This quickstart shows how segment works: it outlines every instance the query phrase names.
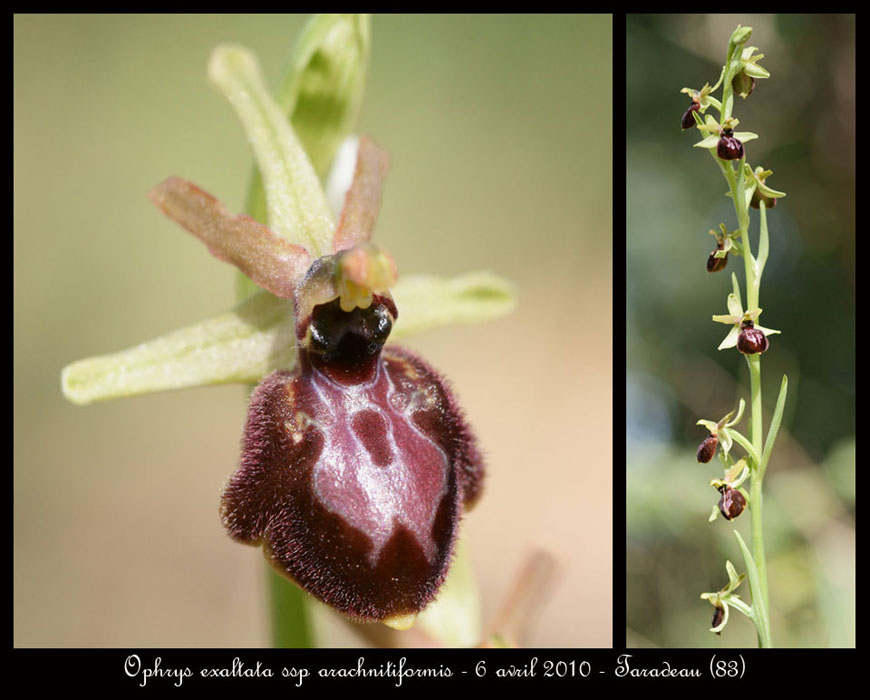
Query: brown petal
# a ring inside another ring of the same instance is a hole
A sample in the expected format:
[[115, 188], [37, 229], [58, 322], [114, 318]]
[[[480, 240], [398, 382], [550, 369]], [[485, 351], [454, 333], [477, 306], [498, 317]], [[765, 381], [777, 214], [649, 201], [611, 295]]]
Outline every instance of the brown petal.
[[292, 298], [296, 285], [309, 267], [309, 255], [305, 249], [284, 239], [259, 222], [246, 215], [233, 216], [219, 200], [190, 182], [171, 176], [149, 192], [149, 197], [158, 208], [206, 244], [212, 254], [220, 260], [233, 264], [254, 282], [281, 298]]
[[362, 137], [360, 140], [354, 177], [346, 196], [333, 241], [333, 247], [336, 252], [343, 250], [370, 239], [380, 209], [381, 201], [382, 183], [389, 166], [388, 154], [367, 137]]

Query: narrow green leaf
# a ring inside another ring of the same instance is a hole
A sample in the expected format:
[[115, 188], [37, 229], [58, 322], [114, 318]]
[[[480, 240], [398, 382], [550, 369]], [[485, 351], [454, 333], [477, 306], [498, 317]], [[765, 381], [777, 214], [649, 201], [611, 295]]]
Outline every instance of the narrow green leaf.
[[471, 273], [455, 278], [443, 278], [425, 275], [415, 275], [400, 278], [392, 291], [399, 313], [391, 338], [402, 337], [433, 327], [450, 323], [475, 323], [500, 317], [512, 311], [516, 305], [516, 290], [511, 282], [486, 271]]
[[776, 439], [781, 423], [787, 396], [788, 382], [787, 375], [784, 375], [781, 383], [781, 387], [763, 450], [761, 466], [761, 473], [762, 477], [770, 458]]
[[752, 598], [752, 619], [756, 627], [757, 632], [765, 647], [771, 647], [770, 632], [768, 622], [762, 611], [765, 606], [763, 593], [761, 587], [758, 571], [753, 557], [739, 532], [735, 530], [734, 533], [744, 559], [744, 563], [747, 571]]
[[292, 367], [295, 361], [295, 331], [292, 314], [292, 303], [262, 292], [243, 302], [231, 312], [168, 334], [118, 353], [85, 359], [67, 366], [62, 373], [62, 390], [67, 399], [74, 403], [83, 405], [96, 401], [193, 386], [238, 382], [254, 384], [275, 369]]
[[231, 103], [244, 127], [263, 177], [267, 206], [267, 224], [271, 230], [290, 241], [305, 247], [314, 258], [330, 253], [334, 228], [333, 217], [316, 173], [285, 115], [272, 98], [264, 84], [256, 58], [245, 49], [235, 46], [220, 46], [214, 50], [209, 63], [209, 77]]
[[759, 203], [760, 227], [759, 240], [758, 257], [756, 261], [756, 277], [760, 283], [760, 279], [767, 261], [769, 252], [769, 232], [767, 222], [767, 208], [765, 203], [762, 199]]

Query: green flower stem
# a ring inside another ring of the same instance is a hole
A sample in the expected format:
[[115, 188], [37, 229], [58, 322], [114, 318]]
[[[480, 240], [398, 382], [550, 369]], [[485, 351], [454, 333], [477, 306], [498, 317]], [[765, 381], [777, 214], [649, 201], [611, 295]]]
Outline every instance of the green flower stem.
[[743, 614], [748, 618], [753, 619], [754, 614], [751, 606], [747, 605], [744, 601], [733, 597], [727, 603], [732, 606]]
[[[737, 120], [732, 118], [735, 92], [732, 82], [741, 72], [754, 79], [770, 77], [770, 73], [756, 63], [763, 55], [754, 55], [755, 47], [744, 47], [752, 33], [752, 28], [738, 25], [729, 40], [725, 62], [715, 87], [702, 87], [706, 100], [703, 106], [715, 108], [719, 114], [718, 122], [710, 115], [695, 114], [698, 130], [706, 136], [693, 146], [707, 149], [727, 181], [737, 217], [737, 230], [730, 234], [722, 228], [735, 252], [743, 256], [746, 288], [743, 296], [736, 275], [732, 273], [732, 291], [727, 300], [730, 315], [713, 315], [714, 322], [733, 324], [731, 331], [719, 346], [719, 350], [737, 345], [743, 322], [751, 319], [757, 329], [767, 336], [780, 331], [760, 326], [757, 321], [760, 312], [760, 283], [769, 252], [769, 239], [764, 198], [784, 197], [785, 193], [774, 190], [764, 183], [771, 172], [760, 167], [753, 171], [743, 155], [737, 163], [718, 157], [721, 130], [736, 128]], [[766, 440], [764, 436], [761, 385], [761, 353], [745, 355], [750, 375], [750, 425], [748, 438], [732, 428], [736, 420], [725, 426], [723, 450], [730, 450], [731, 438], [742, 446], [749, 458], [750, 485], [748, 499], [751, 516], [752, 551], [747, 547], [739, 533], [735, 531], [750, 581], [752, 606], [734, 606], [749, 616], [757, 630], [759, 647], [771, 647], [772, 641], [769, 618], [769, 599], [763, 533], [763, 479], [781, 422], [787, 391], [787, 378], [783, 377], [780, 393]], [[759, 195], [760, 225], [757, 258], [753, 256], [749, 232], [750, 221], [749, 210], [754, 193]], [[734, 131], [734, 137], [743, 143], [758, 138], [756, 133]], [[718, 607], [719, 593], [701, 595]], [[736, 588], [736, 573], [728, 561], [729, 579]], [[722, 86], [721, 103], [708, 95]], [[745, 402], [741, 398], [741, 413]], [[741, 296], [747, 301], [744, 307]], [[710, 421], [698, 421], [706, 425]]]
[[[749, 369], [751, 398], [750, 403], [751, 427], [750, 438], [754, 452], [750, 488], [750, 502], [752, 541], [752, 557], [757, 574], [757, 585], [753, 590], [753, 605], [760, 646], [770, 646], [769, 609], [766, 564], [763, 536], [763, 508], [762, 485], [763, 476], [759, 456], [763, 454], [764, 438], [763, 434], [760, 354], [746, 356]], [[745, 194], [745, 158], [740, 158], [736, 173], [730, 163], [724, 163], [724, 172], [731, 191], [737, 217], [746, 275], [746, 310], [759, 308], [761, 270], [766, 260], [767, 246], [763, 246], [764, 260], [756, 261], [752, 255], [751, 245], [748, 234], [749, 217], [747, 201]], [[730, 112], [730, 101], [725, 95], [730, 96], [730, 70], [723, 88], [723, 103]], [[767, 238], [766, 219], [763, 219], [765, 244]], [[763, 625], [758, 625], [759, 620], [764, 621]]]
[[[718, 89], [722, 82], [726, 73], [726, 66], [724, 66], [720, 74], [719, 78], [715, 84], [710, 90], [711, 93], [716, 91]], [[711, 104], [719, 104], [720, 106], [718, 107], [721, 115], [721, 104], [711, 99]]]
[[286, 579], [274, 570], [270, 565], [266, 564], [272, 627], [272, 640], [274, 648], [312, 648], [315, 644], [309, 605], [310, 597], [300, 588]]
[[[758, 572], [760, 591], [764, 601], [758, 608], [760, 614], [768, 615], [768, 588], [767, 583], [766, 560], [764, 549], [762, 511], [763, 506], [762, 487], [763, 476], [760, 463], [756, 462], [755, 467], [752, 471], [750, 488], [751, 502], [750, 506], [751, 518], [753, 555]], [[757, 454], [762, 454], [762, 439], [761, 372], [759, 355], [748, 355], [747, 360], [750, 372], [751, 388], [751, 403], [752, 441]]]
[[723, 80], [722, 109], [720, 113], [720, 123], [724, 124], [726, 120], [730, 117], [733, 107], [733, 90], [732, 86], [733, 74], [733, 69], [729, 57], [728, 66]]

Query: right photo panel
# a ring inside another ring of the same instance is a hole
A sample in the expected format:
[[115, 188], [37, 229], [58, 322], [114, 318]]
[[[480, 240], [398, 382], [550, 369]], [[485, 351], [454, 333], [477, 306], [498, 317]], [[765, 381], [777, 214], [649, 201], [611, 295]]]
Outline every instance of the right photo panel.
[[626, 403], [626, 644], [628, 648], [804, 647], [855, 647], [856, 262], [855, 244], [856, 76], [854, 14], [627, 15], [626, 24]]

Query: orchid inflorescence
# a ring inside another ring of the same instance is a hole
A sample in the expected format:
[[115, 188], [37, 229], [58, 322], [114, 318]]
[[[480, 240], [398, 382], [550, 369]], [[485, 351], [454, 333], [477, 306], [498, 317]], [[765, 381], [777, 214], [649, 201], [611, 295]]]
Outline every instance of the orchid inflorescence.
[[[767, 213], [786, 193], [774, 190], [766, 183], [772, 171], [749, 165], [745, 144], [759, 138], [756, 133], [736, 130], [739, 120], [732, 115], [735, 94], [746, 100], [754, 91], [756, 80], [770, 78], [770, 73], [757, 62], [763, 57], [755, 47], [745, 46], [752, 33], [752, 28], [738, 26], [729, 40], [725, 62], [717, 82], [712, 86], [708, 83], [699, 89], [682, 88], [692, 101], [681, 119], [681, 129], [696, 128], [703, 137], [693, 146], [707, 150], [726, 179], [737, 217], [737, 227], [732, 231], [723, 223], [710, 232], [716, 239], [716, 246], [706, 261], [706, 272], [714, 273], [725, 269], [730, 253], [744, 259], [746, 307], [736, 274], [731, 273], [731, 290], [727, 298], [728, 314], [712, 316], [712, 320], [732, 327], [717, 349], [736, 348], [746, 359], [751, 381], [750, 438], [745, 437], [736, 427], [744, 413], [745, 401], [741, 398], [739, 408], [717, 421], [698, 420], [710, 432], [695, 452], [699, 463], [710, 463], [717, 453], [724, 471], [723, 477], [710, 482], [720, 495], [710, 517], [712, 522], [720, 516], [731, 522], [748, 508], [752, 519], [752, 553], [736, 530], [735, 535], [744, 558], [752, 594], [752, 606], [746, 605], [732, 592], [743, 579], [728, 561], [729, 584], [719, 592], [702, 594], [715, 608], [712, 632], [720, 633], [727, 622], [729, 602], [751, 619], [756, 627], [760, 646], [771, 646], [766, 566], [762, 532], [762, 481], [781, 421], [787, 390], [787, 378], [783, 377], [780, 394], [766, 440], [763, 434], [760, 373], [761, 355], [770, 349], [769, 336], [780, 333], [757, 323], [762, 310], [759, 304], [760, 282], [769, 252]], [[760, 229], [756, 255], [749, 240], [749, 208], [759, 209]], [[735, 442], [747, 453], [736, 461], [730, 452]], [[742, 485], [748, 478], [751, 484], [748, 492]], [[721, 88], [721, 99], [713, 96]]]

